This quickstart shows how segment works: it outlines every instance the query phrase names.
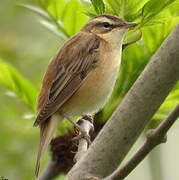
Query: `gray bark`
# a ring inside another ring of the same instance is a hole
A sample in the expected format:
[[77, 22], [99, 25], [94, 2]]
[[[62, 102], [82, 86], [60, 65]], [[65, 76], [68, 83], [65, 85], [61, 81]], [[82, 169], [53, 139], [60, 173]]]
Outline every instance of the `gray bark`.
[[55, 177], [57, 174], [55, 171], [55, 166], [56, 168], [57, 163], [51, 159], [48, 163], [43, 171], [37, 179], [38, 180], [49, 180]]

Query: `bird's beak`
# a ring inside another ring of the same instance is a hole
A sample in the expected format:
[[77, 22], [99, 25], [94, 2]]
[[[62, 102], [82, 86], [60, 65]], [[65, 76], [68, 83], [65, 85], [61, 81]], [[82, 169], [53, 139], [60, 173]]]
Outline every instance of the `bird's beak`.
[[134, 27], [138, 25], [139, 24], [133, 23], [127, 23], [123, 26], [126, 28]]

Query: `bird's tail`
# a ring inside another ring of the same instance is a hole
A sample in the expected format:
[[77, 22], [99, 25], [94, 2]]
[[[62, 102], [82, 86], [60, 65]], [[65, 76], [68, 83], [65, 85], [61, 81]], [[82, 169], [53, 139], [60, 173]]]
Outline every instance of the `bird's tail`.
[[46, 149], [52, 138], [54, 133], [56, 130], [59, 124], [63, 119], [63, 117], [59, 115], [55, 114], [53, 115], [45, 122], [41, 124], [40, 125], [40, 140], [38, 154], [37, 158], [35, 174], [36, 178], [38, 177], [39, 170], [40, 166], [40, 160], [43, 153], [45, 149]]

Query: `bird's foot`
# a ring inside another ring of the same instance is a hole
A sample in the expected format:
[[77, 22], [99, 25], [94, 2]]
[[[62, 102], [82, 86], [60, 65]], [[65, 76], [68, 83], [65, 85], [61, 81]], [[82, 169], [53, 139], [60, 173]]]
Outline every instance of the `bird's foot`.
[[80, 120], [78, 120], [77, 124], [79, 125], [81, 129], [79, 131], [79, 129], [75, 127], [76, 130], [78, 134], [79, 135], [75, 137], [74, 140], [81, 140], [79, 139], [84, 138], [88, 143], [89, 146], [91, 144], [91, 140], [90, 135], [91, 137], [93, 130], [94, 132], [93, 120], [91, 116], [87, 115], [83, 116]]
[[[86, 116], [88, 115], [83, 116], [82, 119], [78, 120], [78, 122], [76, 123], [69, 117], [65, 114], [63, 112], [63, 116], [69, 121], [73, 124], [77, 134], [78, 134], [77, 136], [72, 139], [72, 140], [76, 141], [77, 139], [78, 141], [83, 138], [84, 139], [88, 142], [88, 146], [89, 145], [91, 144], [90, 135], [94, 130], [93, 121], [92, 117], [90, 116]], [[85, 120], [85, 124], [84, 122]]]
[[74, 141], [78, 141], [82, 139], [82, 138], [86, 140], [89, 146], [91, 144], [91, 140], [89, 135], [85, 132], [81, 132], [83, 133], [79, 132], [82, 133], [78, 135], [71, 140]]

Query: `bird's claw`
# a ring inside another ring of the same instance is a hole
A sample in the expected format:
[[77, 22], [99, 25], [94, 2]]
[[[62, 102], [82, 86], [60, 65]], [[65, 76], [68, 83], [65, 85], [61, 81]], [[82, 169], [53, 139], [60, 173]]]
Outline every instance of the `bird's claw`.
[[73, 138], [72, 137], [72, 141], [78, 141], [83, 138], [84, 139], [88, 142], [88, 145], [92, 144], [91, 143], [90, 137], [86, 132], [82, 131], [83, 132], [80, 131], [81, 134], [78, 135]]

